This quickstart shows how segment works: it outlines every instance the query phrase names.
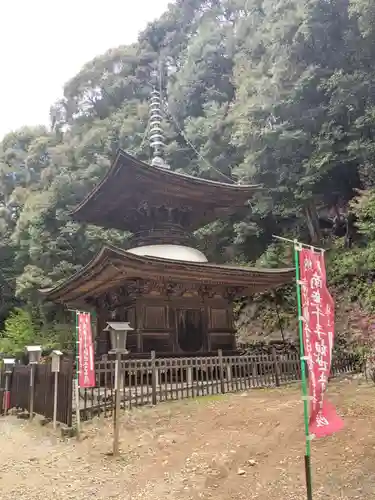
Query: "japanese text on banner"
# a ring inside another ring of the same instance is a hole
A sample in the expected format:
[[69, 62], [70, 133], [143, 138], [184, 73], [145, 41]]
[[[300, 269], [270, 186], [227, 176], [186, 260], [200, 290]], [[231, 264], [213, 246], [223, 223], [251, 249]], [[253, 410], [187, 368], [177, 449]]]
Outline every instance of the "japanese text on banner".
[[79, 374], [78, 383], [81, 388], [95, 387], [94, 351], [91, 326], [91, 317], [89, 313], [78, 313], [78, 330], [79, 352]]
[[334, 303], [326, 284], [326, 275], [324, 259], [324, 253], [304, 248], [300, 250], [299, 256], [303, 329], [303, 338], [305, 355], [307, 359], [309, 378], [309, 394], [311, 398], [310, 408], [309, 433], [319, 437], [327, 436], [343, 428], [343, 421], [337, 414], [332, 404], [327, 401], [325, 394], [331, 369], [334, 337]]

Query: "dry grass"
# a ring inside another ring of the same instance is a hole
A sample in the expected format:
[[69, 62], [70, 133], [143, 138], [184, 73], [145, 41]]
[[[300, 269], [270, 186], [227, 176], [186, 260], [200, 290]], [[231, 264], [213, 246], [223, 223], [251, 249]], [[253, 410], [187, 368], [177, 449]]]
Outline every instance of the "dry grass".
[[[0, 471], [0, 496], [1, 500], [27, 499], [122, 499], [173, 500], [204, 499], [269, 500], [274, 498], [289, 500], [305, 499], [303, 463], [304, 443], [302, 428], [302, 408], [298, 386], [275, 390], [255, 390], [242, 394], [172, 403], [136, 410], [124, 416], [121, 432], [122, 455], [118, 460], [105, 455], [111, 450], [111, 422], [98, 420], [86, 425], [84, 438], [80, 443], [73, 439], [65, 442], [57, 438], [50, 429], [23, 422], [10, 417], [0, 419], [1, 466]], [[313, 443], [313, 466], [314, 500], [325, 499], [375, 499], [375, 388], [358, 381], [341, 380], [330, 385], [330, 397], [338, 406], [345, 419], [346, 429], [338, 435]]]

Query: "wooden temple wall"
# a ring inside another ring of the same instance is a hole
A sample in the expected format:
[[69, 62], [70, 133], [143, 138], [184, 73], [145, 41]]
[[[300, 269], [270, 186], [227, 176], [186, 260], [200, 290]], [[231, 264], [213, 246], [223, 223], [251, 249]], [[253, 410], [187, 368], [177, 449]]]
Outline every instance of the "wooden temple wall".
[[99, 356], [109, 351], [108, 333], [103, 332], [107, 321], [128, 321], [134, 330], [128, 334], [128, 349], [132, 352], [144, 353], [153, 351], [178, 353], [184, 352], [215, 351], [219, 349], [230, 350], [235, 349], [235, 334], [233, 326], [233, 313], [232, 304], [226, 299], [217, 297], [204, 299], [194, 296], [186, 297], [144, 297], [135, 298], [131, 303], [120, 305], [111, 311], [101, 309], [97, 311], [98, 352]]

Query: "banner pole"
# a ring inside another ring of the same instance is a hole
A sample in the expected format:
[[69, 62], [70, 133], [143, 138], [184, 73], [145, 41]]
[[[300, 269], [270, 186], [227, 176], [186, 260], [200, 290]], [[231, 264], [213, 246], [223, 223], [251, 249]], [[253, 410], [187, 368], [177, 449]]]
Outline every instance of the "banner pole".
[[306, 371], [304, 346], [303, 337], [303, 329], [302, 312], [300, 278], [299, 253], [298, 242], [294, 241], [295, 274], [296, 278], [297, 307], [298, 313], [299, 337], [300, 347], [301, 369], [302, 389], [304, 412], [304, 424], [306, 444], [305, 453], [305, 474], [306, 480], [307, 500], [313, 500], [312, 491], [311, 457], [311, 444], [309, 432], [309, 410], [308, 395]]
[[[306, 244], [298, 241], [297, 244], [298, 246], [316, 250], [323, 253], [325, 252], [325, 249], [321, 248], [322, 247], [317, 247], [310, 244]], [[294, 245], [296, 244], [296, 240], [293, 240], [275, 235], [272, 235], [273, 238], [278, 240], [293, 244]]]
[[76, 355], [75, 360], [76, 364], [75, 377], [75, 388], [76, 410], [76, 426], [77, 438], [81, 437], [80, 436], [81, 425], [80, 416], [80, 400], [79, 377], [79, 311], [76, 310], [75, 313], [76, 320], [75, 335], [75, 341]]

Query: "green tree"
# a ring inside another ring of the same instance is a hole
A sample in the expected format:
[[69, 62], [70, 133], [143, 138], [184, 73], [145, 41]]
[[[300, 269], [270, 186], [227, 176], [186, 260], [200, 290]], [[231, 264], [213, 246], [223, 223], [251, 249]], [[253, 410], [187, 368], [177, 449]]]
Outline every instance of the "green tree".
[[[250, 201], [250, 207], [235, 217], [219, 220], [197, 232], [199, 244], [211, 260], [271, 266], [291, 264], [291, 257], [283, 246], [276, 245], [272, 238], [275, 233], [327, 246], [327, 256], [337, 290], [349, 289], [350, 300], [364, 299], [364, 307], [372, 308], [375, 234], [372, 227], [375, 149], [374, 131], [375, 117], [375, 50], [374, 5], [368, 0], [306, 0], [176, 0], [161, 17], [148, 25], [135, 44], [114, 48], [90, 61], [65, 85], [62, 98], [51, 106], [51, 127], [25, 127], [6, 136], [0, 144], [0, 326], [16, 306], [24, 307], [48, 342], [70, 342], [69, 335], [57, 332], [56, 323], [68, 321], [59, 308], [40, 303], [38, 288], [58, 283], [82, 267], [106, 241], [124, 247], [128, 235], [74, 223], [67, 214], [105, 174], [119, 146], [144, 160], [150, 160], [150, 151], [147, 139], [148, 99], [158, 70], [165, 104], [164, 126], [167, 138], [167, 160], [172, 169], [206, 178], [230, 182], [260, 183], [264, 187]], [[342, 232], [336, 231], [332, 218], [340, 214], [354, 218], [351, 227], [356, 236], [350, 249], [345, 247]], [[261, 318], [266, 318], [272, 299], [267, 306], [258, 308]], [[261, 322], [269, 328], [274, 320]]]
[[10, 313], [5, 323], [5, 327], [3, 331], [0, 335], [0, 351], [9, 354], [23, 353], [25, 349], [25, 346], [35, 344], [36, 340], [36, 333], [31, 314], [26, 310], [17, 308]]

